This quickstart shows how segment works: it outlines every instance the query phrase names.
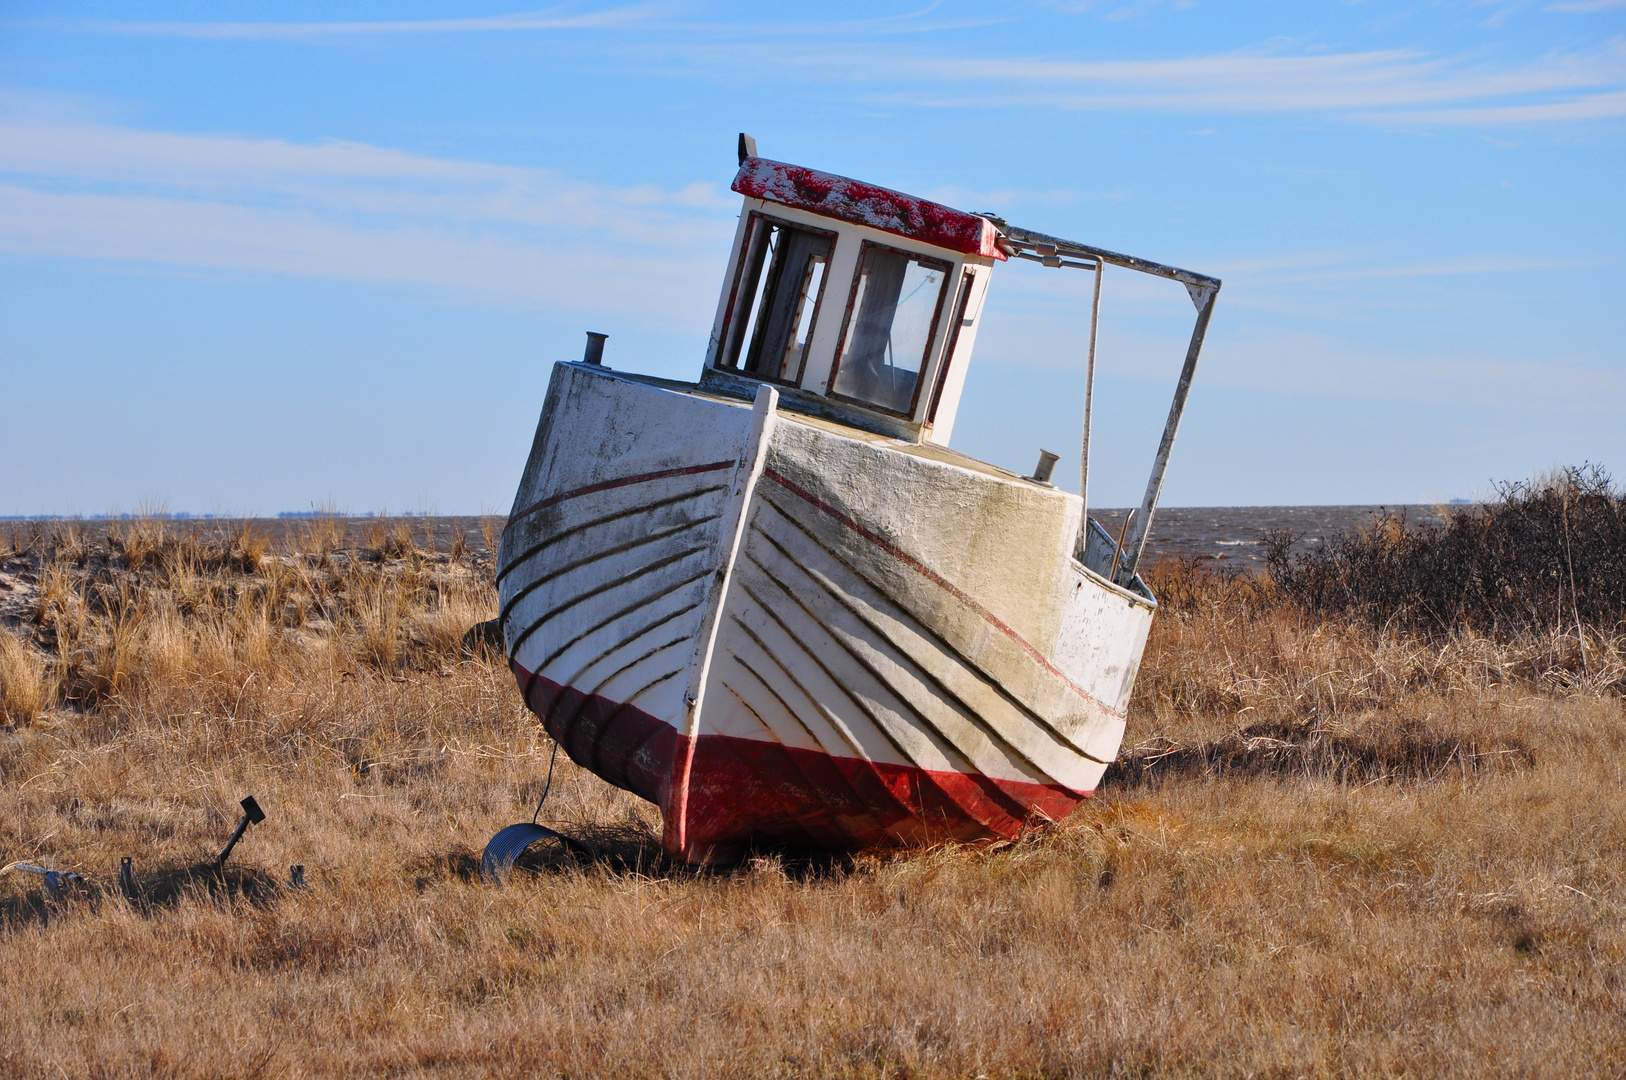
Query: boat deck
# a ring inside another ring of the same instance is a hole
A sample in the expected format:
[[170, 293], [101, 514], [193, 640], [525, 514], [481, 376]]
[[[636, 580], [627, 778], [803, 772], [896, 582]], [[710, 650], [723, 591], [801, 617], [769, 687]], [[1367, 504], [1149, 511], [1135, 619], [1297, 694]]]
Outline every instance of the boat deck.
[[[784, 419], [876, 445], [883, 445], [901, 453], [1005, 480], [1022, 481], [1039, 488], [1057, 489], [943, 446], [911, 440], [849, 424], [807, 411], [812, 405], [804, 394], [776, 386], [781, 392], [779, 410]], [[747, 409], [751, 407], [750, 399], [712, 387], [601, 367], [579, 365], [604, 375], [661, 388], [672, 392]], [[752, 387], [763, 385], [755, 381], [740, 379]]]

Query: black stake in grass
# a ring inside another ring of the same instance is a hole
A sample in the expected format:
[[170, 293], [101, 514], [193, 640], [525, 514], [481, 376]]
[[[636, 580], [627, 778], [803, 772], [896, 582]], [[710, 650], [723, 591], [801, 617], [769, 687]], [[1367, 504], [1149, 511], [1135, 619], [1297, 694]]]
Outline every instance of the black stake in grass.
[[223, 868], [225, 861], [250, 824], [257, 824], [263, 821], [266, 816], [252, 795], [242, 800], [240, 804], [244, 813], [235, 830], [218, 856], [215, 864], [217, 870]]

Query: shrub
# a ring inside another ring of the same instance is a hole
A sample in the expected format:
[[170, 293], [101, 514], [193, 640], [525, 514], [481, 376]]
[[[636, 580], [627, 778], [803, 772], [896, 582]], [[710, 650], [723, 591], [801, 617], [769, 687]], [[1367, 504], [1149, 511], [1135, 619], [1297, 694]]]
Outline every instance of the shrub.
[[1626, 495], [1600, 466], [1564, 467], [1548, 476], [1498, 485], [1494, 500], [1452, 512], [1443, 525], [1414, 525], [1402, 513], [1381, 515], [1369, 528], [1329, 537], [1320, 549], [1294, 553], [1292, 533], [1266, 534], [1268, 572], [1280, 593], [1315, 615], [1354, 614], [1380, 625], [1396, 624], [1432, 636], [1467, 629], [1489, 635], [1576, 631], [1581, 624], [1599, 633], [1619, 634], [1626, 623]]

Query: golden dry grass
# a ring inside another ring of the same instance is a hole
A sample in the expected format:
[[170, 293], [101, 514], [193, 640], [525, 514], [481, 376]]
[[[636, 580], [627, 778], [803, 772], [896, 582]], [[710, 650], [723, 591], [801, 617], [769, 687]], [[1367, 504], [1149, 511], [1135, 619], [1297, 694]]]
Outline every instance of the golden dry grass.
[[15, 635], [0, 633], [0, 724], [15, 725], [29, 724], [36, 720], [55, 694], [55, 688], [49, 676], [45, 658], [35, 649]]
[[[73, 529], [14, 538], [0, 570], [44, 688], [41, 711], [0, 731], [0, 861], [23, 859], [85, 874], [85, 891], [47, 903], [33, 875], [0, 877], [0, 1076], [1346, 1076], [1617, 1075], [1626, 1071], [1626, 801], [1622, 795], [1626, 714], [1618, 697], [1551, 660], [1562, 643], [1462, 640], [1432, 645], [1351, 625], [1306, 622], [1259, 585], [1172, 571], [1142, 673], [1123, 763], [1093, 802], [1022, 842], [820, 862], [766, 855], [730, 872], [699, 873], [662, 862], [653, 810], [562, 760], [545, 815], [596, 843], [598, 859], [543, 858], [500, 890], [476, 880], [477, 849], [500, 826], [530, 817], [551, 751], [499, 662], [460, 655], [462, 629], [495, 609], [485, 553], [430, 551], [421, 534], [385, 526], [352, 547], [333, 523], [317, 521], [279, 547], [242, 530], [214, 535], [138, 522], [105, 537]], [[205, 870], [251, 791], [268, 812], [219, 876]], [[118, 856], [134, 855], [143, 892], [132, 902], [116, 889]], [[285, 888], [289, 864], [306, 865], [309, 889]]]

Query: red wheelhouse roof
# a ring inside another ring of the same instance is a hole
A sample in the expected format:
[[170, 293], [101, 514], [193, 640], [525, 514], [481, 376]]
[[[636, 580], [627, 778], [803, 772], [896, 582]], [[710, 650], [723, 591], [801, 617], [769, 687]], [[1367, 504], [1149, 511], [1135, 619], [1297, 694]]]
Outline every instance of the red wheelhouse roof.
[[744, 196], [771, 201], [851, 223], [863, 225], [964, 254], [1004, 260], [1007, 256], [995, 245], [996, 229], [988, 219], [912, 196], [829, 173], [754, 157], [744, 160], [731, 188]]

